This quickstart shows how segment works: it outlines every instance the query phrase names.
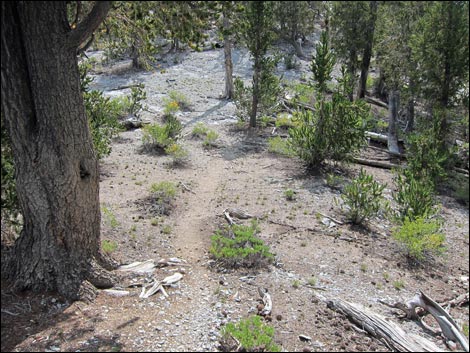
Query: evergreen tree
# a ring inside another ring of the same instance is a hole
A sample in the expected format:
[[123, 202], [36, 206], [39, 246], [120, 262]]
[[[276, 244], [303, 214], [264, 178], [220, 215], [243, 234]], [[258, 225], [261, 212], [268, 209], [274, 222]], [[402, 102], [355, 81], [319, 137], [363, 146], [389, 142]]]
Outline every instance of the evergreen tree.
[[253, 64], [252, 99], [250, 118], [250, 127], [256, 127], [258, 107], [263, 92], [263, 86], [269, 85], [272, 80], [274, 65], [273, 59], [267, 57], [268, 50], [271, 46], [274, 39], [273, 25], [274, 19], [273, 3], [270, 1], [251, 1], [246, 4], [241, 25], [241, 35], [249, 50], [252, 56], [254, 64]]

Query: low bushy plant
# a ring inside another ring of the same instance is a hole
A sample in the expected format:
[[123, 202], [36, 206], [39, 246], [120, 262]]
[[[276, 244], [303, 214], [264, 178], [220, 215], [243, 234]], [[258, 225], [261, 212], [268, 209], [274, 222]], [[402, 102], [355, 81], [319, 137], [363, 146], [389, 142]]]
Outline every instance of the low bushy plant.
[[380, 184], [374, 180], [372, 175], [368, 175], [361, 167], [361, 170], [358, 177], [345, 187], [341, 197], [347, 209], [347, 217], [355, 224], [360, 224], [364, 222], [364, 220], [377, 215], [382, 208], [387, 208], [382, 196], [382, 192], [386, 186]]
[[150, 190], [152, 194], [152, 197], [154, 201], [153, 210], [158, 214], [163, 214], [168, 215], [172, 207], [172, 201], [176, 198], [177, 189], [176, 185], [172, 182], [166, 181], [161, 182], [152, 184]]
[[102, 240], [102, 242], [101, 243], [103, 252], [110, 254], [116, 250], [118, 245], [117, 244], [116, 242], [107, 240]]
[[406, 170], [396, 173], [395, 182], [397, 187], [397, 191], [393, 193], [393, 199], [398, 205], [398, 211], [397, 218], [402, 221], [407, 218], [413, 220], [421, 217], [428, 218], [436, 213], [434, 190], [434, 184], [429, 178], [416, 178], [411, 173]]
[[262, 267], [272, 262], [274, 255], [269, 251], [269, 247], [265, 245], [263, 241], [255, 236], [259, 229], [257, 223], [253, 222], [250, 226], [238, 225], [233, 225], [217, 231], [212, 235], [210, 253], [215, 258], [218, 263], [227, 268], [249, 267]]
[[187, 150], [184, 147], [177, 143], [174, 143], [165, 148], [165, 153], [169, 155], [172, 159], [173, 165], [177, 165], [176, 166], [185, 164], [188, 160], [189, 154]]
[[308, 110], [298, 111], [294, 113], [294, 120], [297, 125], [289, 130], [290, 141], [292, 148], [299, 157], [305, 161], [308, 167], [315, 167], [321, 164], [327, 159], [332, 159], [336, 161], [344, 161], [349, 159], [351, 155], [363, 147], [366, 141], [365, 131], [369, 117], [369, 109], [363, 101], [358, 101], [350, 102], [348, 98], [340, 93], [334, 93], [331, 101], [318, 101], [315, 105], [315, 111]]
[[142, 139], [143, 143], [146, 148], [153, 149], [157, 148], [165, 150], [166, 148], [175, 143], [176, 140], [182, 129], [182, 125], [176, 117], [172, 115], [167, 115], [166, 123], [162, 125], [158, 124], [150, 124], [145, 126], [142, 130], [143, 134]]
[[211, 130], [210, 129], [207, 133], [205, 138], [203, 142], [204, 147], [208, 148], [216, 146], [216, 141], [219, 135], [215, 131]]
[[274, 343], [274, 328], [262, 322], [262, 317], [253, 315], [236, 323], [227, 323], [222, 330], [222, 349], [225, 351], [254, 351], [279, 352], [281, 351], [281, 347]]
[[412, 220], [413, 219], [406, 218], [401, 226], [397, 228], [393, 231], [393, 238], [402, 245], [407, 256], [411, 259], [421, 261], [425, 260], [427, 256], [434, 255], [439, 255], [443, 253], [445, 249], [444, 245], [445, 239], [445, 235], [440, 232], [441, 225], [439, 221], [434, 219], [435, 220], [426, 219], [422, 217], [419, 217]]
[[292, 201], [295, 200], [295, 194], [296, 194], [294, 190], [290, 189], [288, 189], [284, 191], [284, 195], [288, 201]]
[[282, 155], [288, 157], [293, 157], [295, 154], [287, 140], [283, 139], [279, 136], [275, 136], [277, 137], [269, 138], [268, 141], [268, 151], [274, 153]]

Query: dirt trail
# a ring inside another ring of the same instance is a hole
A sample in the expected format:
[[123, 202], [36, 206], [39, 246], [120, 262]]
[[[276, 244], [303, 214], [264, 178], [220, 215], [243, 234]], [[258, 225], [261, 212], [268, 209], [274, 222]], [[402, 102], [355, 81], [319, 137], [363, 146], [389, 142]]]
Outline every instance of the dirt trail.
[[178, 222], [175, 226], [174, 231], [175, 236], [174, 243], [175, 246], [180, 246], [180, 252], [178, 255], [190, 262], [203, 258], [210, 245], [210, 234], [208, 234], [208, 224], [220, 210], [216, 208], [214, 196], [223, 178], [224, 167], [222, 161], [218, 159], [211, 159], [209, 163], [198, 173], [198, 184], [187, 193], [187, 197], [185, 201], [185, 208], [184, 213], [179, 215]]

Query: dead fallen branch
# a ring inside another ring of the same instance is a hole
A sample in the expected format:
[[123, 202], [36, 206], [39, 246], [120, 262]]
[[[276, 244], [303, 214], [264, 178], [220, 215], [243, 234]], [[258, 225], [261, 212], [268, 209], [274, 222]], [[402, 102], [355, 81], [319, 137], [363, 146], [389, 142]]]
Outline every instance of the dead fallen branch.
[[363, 99], [367, 102], [381, 107], [389, 109], [387, 103], [380, 101], [371, 97], [367, 97], [367, 96]]
[[339, 299], [326, 302], [328, 307], [346, 316], [353, 322], [373, 336], [380, 340], [382, 340], [393, 350], [401, 352], [433, 352], [444, 351], [431, 342], [423, 337], [406, 332], [396, 324], [387, 320], [383, 317], [357, 304], [351, 303]]
[[396, 164], [390, 163], [381, 162], [372, 160], [368, 160], [355, 157], [355, 158], [352, 159], [352, 161], [358, 164], [381, 168], [385, 169], [402, 168], [401, 166]]
[[317, 213], [322, 216], [327, 218], [340, 225], [344, 225], [344, 223], [329, 216], [317, 211], [316, 213]]
[[394, 305], [405, 312], [407, 318], [415, 320], [421, 323], [427, 330], [434, 331], [430, 327], [423, 322], [416, 312], [416, 308], [420, 307], [433, 316], [439, 325], [443, 334], [448, 340], [459, 343], [467, 353], [469, 350], [469, 345], [466, 338], [456, 323], [448, 313], [438, 304], [432, 299], [420, 291], [410, 300], [404, 304], [400, 303]]
[[272, 310], [272, 299], [267, 289], [263, 289], [259, 287], [258, 288], [258, 292], [262, 299], [264, 305], [262, 310], [259, 313], [259, 315], [264, 316], [270, 315]]
[[145, 287], [142, 288], [142, 291], [139, 297], [145, 299], [158, 292], [159, 291], [161, 291], [164, 296], [168, 298], [168, 295], [165, 290], [163, 286], [170, 286], [170, 285], [175, 283], [182, 279], [183, 275], [182, 274], [177, 272], [172, 275], [165, 278], [161, 281], [155, 281], [151, 288], [147, 291], [145, 291]]
[[236, 208], [228, 208], [224, 210], [224, 213], [228, 213], [233, 217], [240, 219], [245, 219], [254, 218], [256, 217], [240, 209]]
[[140, 262], [135, 262], [127, 265], [123, 265], [118, 268], [117, 271], [127, 271], [141, 273], [146, 273], [153, 272], [153, 271], [155, 267], [156, 266], [154, 261], [152, 260], [146, 260], [148, 261]]
[[224, 215], [226, 219], [229, 224], [229, 225], [233, 225], [236, 224], [230, 216], [230, 214], [226, 211], [224, 211]]

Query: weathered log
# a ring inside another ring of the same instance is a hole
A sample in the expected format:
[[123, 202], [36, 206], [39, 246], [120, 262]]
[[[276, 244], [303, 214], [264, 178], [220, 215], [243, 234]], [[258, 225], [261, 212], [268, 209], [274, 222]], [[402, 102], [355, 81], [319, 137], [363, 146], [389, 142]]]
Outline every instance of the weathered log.
[[380, 340], [384, 340], [388, 346], [397, 351], [402, 352], [437, 352], [444, 351], [433, 343], [423, 337], [406, 332], [396, 324], [387, 320], [382, 316], [372, 312], [365, 308], [357, 304], [351, 303], [339, 299], [327, 302], [327, 307], [341, 313], [349, 318], [353, 322], [373, 336]]
[[381, 161], [368, 160], [360, 158], [354, 157], [356, 158], [352, 158], [352, 161], [358, 164], [381, 168], [385, 169], [402, 168], [401, 166], [396, 164], [391, 163], [379, 162]]
[[388, 104], [384, 102], [378, 100], [371, 97], [367, 97], [367, 96], [363, 99], [367, 102], [381, 107], [389, 109], [388, 108]]
[[395, 305], [405, 312], [408, 318], [416, 320], [420, 322], [429, 329], [421, 320], [416, 313], [416, 308], [420, 307], [431, 314], [435, 319], [439, 325], [444, 336], [449, 340], [460, 343], [460, 344], [467, 353], [469, 350], [469, 345], [467, 340], [456, 323], [448, 313], [438, 304], [431, 298], [420, 291], [420, 292], [403, 306]]

